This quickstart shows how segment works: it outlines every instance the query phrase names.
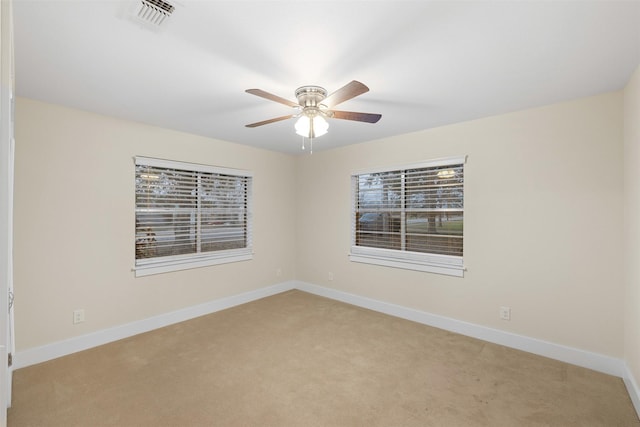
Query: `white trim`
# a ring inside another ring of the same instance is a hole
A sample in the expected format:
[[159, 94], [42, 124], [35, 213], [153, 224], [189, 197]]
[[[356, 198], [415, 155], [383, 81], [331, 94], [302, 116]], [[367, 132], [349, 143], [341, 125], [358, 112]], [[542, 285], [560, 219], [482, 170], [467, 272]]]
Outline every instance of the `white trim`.
[[432, 273], [460, 277], [464, 277], [464, 267], [460, 266], [460, 267], [440, 265], [410, 261], [372, 255], [363, 255], [349, 254], [349, 261], [388, 267], [399, 268]]
[[627, 364], [623, 362], [624, 363], [625, 375], [623, 375], [623, 379], [631, 399], [639, 418], [640, 418], [640, 388]]
[[352, 245], [350, 254], [354, 255], [401, 261], [406, 262], [441, 266], [451, 268], [463, 269], [463, 257], [459, 256], [444, 255], [438, 254], [414, 252], [410, 251], [401, 251], [390, 249], [358, 246]]
[[494, 329], [434, 314], [299, 281], [289, 281], [275, 285], [220, 299], [89, 334], [50, 344], [17, 352], [14, 357], [14, 369], [22, 368], [142, 333], [273, 295], [290, 290], [295, 289], [427, 325], [546, 357], [623, 378], [634, 406], [640, 417], [640, 389], [630, 370], [624, 361], [620, 359], [528, 337]]
[[119, 326], [58, 342], [17, 352], [14, 357], [14, 370], [128, 337], [262, 298], [293, 289], [299, 290], [438, 328], [536, 354], [627, 379], [637, 391], [637, 385], [633, 380], [623, 361], [619, 359], [490, 328], [389, 303], [299, 281], [290, 281], [245, 293], [216, 300]]
[[184, 321], [273, 295], [293, 289], [296, 283], [290, 281], [232, 296], [227, 297], [130, 323], [61, 341], [17, 352], [14, 357], [14, 369], [18, 369], [98, 346], [163, 327]]
[[361, 307], [453, 332], [546, 357], [619, 377], [624, 377], [624, 362], [620, 359], [566, 346], [503, 331], [401, 306], [348, 293], [303, 282], [298, 281], [295, 287], [300, 290]]
[[142, 263], [146, 260], [136, 260], [137, 264], [134, 268], [135, 273], [135, 277], [140, 277], [157, 274], [222, 264], [242, 261], [253, 260], [253, 254], [251, 249], [243, 249], [241, 253], [226, 253], [227, 251], [209, 253], [203, 254], [206, 256], [193, 256], [186, 258], [172, 260], [160, 259], [149, 259], [150, 263]]
[[464, 277], [464, 272], [463, 257], [455, 256], [392, 250], [390, 249], [352, 246], [349, 256], [350, 261], [390, 267], [420, 271], [453, 276], [460, 277]]
[[12, 394], [12, 369], [7, 365], [7, 353], [13, 354], [14, 342], [13, 310], [9, 305], [9, 294], [13, 292], [13, 210], [14, 188], [15, 106], [15, 72], [13, 7], [11, 1], [2, 1], [0, 5], [0, 273], [0, 308], [2, 312], [0, 323], [0, 362], [2, 366], [0, 370], [0, 425], [4, 426], [7, 422], [7, 408], [11, 406]]

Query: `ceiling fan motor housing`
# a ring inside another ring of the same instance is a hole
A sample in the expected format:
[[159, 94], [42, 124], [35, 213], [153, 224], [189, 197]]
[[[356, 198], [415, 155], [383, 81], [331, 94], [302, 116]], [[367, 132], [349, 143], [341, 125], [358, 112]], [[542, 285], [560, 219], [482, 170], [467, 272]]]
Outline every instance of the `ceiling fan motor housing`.
[[[295, 95], [302, 109], [302, 113], [306, 116], [311, 118], [323, 113], [320, 109], [321, 103], [327, 96], [327, 92], [324, 88], [317, 86], [303, 86], [295, 90]], [[322, 105], [322, 106], [326, 111], [326, 106]]]
[[318, 86], [302, 86], [295, 91], [295, 95], [301, 107], [319, 107], [320, 103], [325, 99], [327, 95], [327, 91], [323, 88]]

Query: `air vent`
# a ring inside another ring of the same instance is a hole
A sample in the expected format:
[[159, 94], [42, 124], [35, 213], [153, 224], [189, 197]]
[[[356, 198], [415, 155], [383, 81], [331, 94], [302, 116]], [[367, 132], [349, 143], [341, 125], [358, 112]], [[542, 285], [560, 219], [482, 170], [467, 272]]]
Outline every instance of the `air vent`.
[[137, 17], [141, 20], [155, 26], [160, 26], [174, 11], [174, 6], [162, 0], [142, 0], [137, 12]]

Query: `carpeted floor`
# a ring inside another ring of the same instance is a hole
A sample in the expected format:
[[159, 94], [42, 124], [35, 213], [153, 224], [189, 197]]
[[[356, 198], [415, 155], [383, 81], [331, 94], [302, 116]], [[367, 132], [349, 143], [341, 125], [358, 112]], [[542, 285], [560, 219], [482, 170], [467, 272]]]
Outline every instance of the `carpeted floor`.
[[497, 426], [640, 426], [622, 379], [381, 314], [298, 291], [291, 291], [17, 371], [14, 375], [13, 405], [8, 414], [8, 427], [31, 426]]

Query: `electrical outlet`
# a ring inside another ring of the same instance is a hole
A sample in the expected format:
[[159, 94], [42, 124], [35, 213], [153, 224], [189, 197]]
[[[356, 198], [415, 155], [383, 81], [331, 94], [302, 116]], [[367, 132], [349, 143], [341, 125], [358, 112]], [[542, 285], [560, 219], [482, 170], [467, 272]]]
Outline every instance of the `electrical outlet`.
[[85, 313], [84, 309], [77, 309], [73, 311], [73, 323], [76, 324], [81, 323], [85, 321]]
[[328, 272], [328, 279], [329, 281], [333, 281], [334, 279], [334, 274], [332, 272]]
[[500, 319], [510, 321], [511, 319], [511, 307], [501, 306], [499, 311]]
[[276, 271], [276, 275], [277, 277], [281, 277], [282, 275], [282, 270], [281, 268], [277, 268]]

